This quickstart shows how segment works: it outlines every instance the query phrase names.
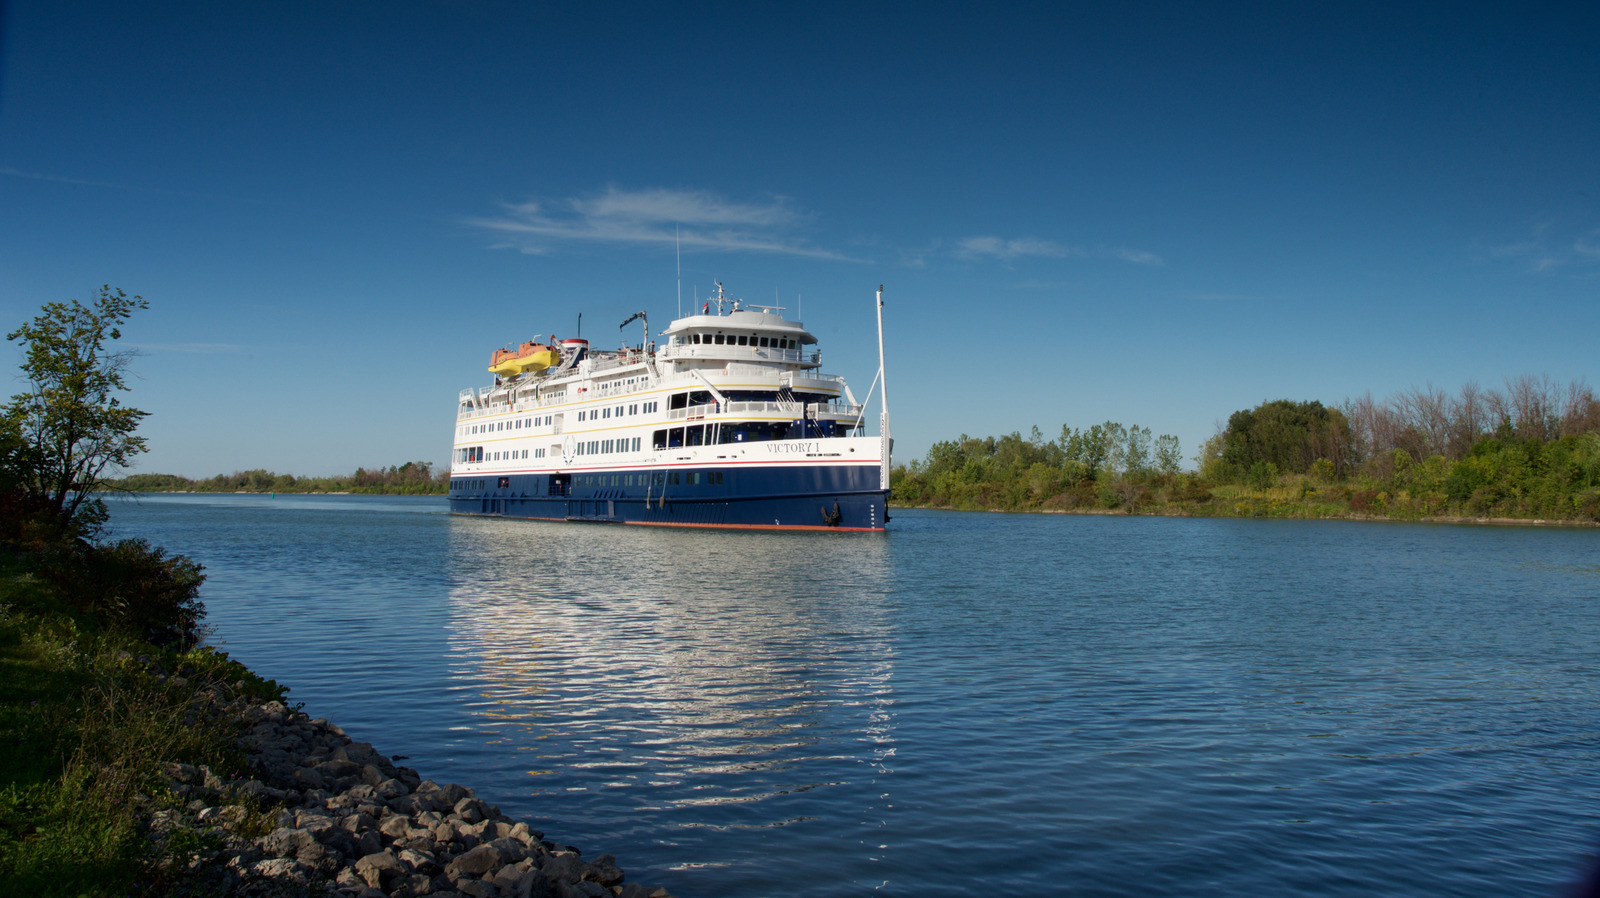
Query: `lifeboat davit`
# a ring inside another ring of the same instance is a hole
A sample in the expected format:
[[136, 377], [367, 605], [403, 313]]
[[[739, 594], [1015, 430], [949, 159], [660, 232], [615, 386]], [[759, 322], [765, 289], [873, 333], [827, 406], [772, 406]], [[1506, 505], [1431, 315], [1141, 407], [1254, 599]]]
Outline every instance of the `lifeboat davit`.
[[493, 352], [488, 371], [502, 377], [518, 375], [528, 372], [541, 371], [560, 363], [560, 351], [546, 344], [529, 341], [522, 343], [516, 351], [501, 349]]

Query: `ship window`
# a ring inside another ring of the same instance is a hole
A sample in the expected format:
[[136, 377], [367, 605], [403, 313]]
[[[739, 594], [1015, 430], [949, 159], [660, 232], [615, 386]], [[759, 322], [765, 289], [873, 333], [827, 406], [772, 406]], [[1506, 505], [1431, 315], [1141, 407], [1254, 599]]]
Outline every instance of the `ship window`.
[[689, 473], [689, 483], [692, 485], [699, 485], [701, 478], [701, 473], [697, 471]]
[[611, 409], [607, 408], [602, 410], [602, 418], [610, 418], [610, 410]]
[[743, 346], [748, 345], [749, 341], [749, 337], [746, 335], [740, 335], [738, 338], [738, 345]]
[[668, 481], [670, 485], [680, 485], [680, 472], [674, 471], [669, 473]]
[[664, 429], [654, 431], [653, 436], [653, 449], [659, 450], [665, 448], [668, 432]]
[[641, 438], [635, 436], [632, 441], [632, 450], [636, 452], [640, 450]]
[[690, 342], [694, 344], [698, 344], [701, 342], [699, 334], [693, 334], [690, 339]]
[[717, 334], [714, 338], [714, 343], [717, 345], [723, 345], [725, 341], [724, 334]]
[[759, 337], [759, 343], [760, 347], [765, 348], [769, 347], [769, 337]]

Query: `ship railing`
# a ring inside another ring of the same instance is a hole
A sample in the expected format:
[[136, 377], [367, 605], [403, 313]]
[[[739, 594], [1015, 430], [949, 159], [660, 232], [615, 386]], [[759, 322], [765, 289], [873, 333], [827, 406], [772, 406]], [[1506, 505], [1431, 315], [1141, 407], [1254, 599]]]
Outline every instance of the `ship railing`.
[[674, 344], [662, 349], [659, 354], [662, 359], [694, 359], [749, 360], [807, 365], [820, 365], [820, 350], [790, 350], [733, 346], [724, 345], [686, 344], [680, 345]]
[[783, 401], [738, 401], [723, 404], [715, 403], [698, 404], [684, 408], [667, 410], [668, 421], [689, 420], [699, 420], [707, 417], [776, 415], [788, 418], [798, 418], [804, 412], [809, 418], [838, 419], [853, 418], [860, 415], [862, 407], [858, 405], [827, 403], [806, 403]]

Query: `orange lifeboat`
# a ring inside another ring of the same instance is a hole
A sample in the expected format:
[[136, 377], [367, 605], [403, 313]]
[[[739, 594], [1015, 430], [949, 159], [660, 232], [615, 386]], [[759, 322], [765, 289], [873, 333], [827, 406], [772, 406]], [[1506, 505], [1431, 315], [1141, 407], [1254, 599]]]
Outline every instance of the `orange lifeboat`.
[[492, 354], [488, 371], [499, 376], [511, 376], [541, 371], [560, 363], [560, 351], [546, 344], [529, 341], [521, 344], [519, 348], [515, 351], [505, 349], [495, 350]]

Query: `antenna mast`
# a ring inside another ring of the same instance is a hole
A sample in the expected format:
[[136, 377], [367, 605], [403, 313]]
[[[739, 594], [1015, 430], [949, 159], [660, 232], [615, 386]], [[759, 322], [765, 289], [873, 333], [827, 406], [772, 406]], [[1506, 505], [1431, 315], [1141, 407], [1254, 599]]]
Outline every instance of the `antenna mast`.
[[880, 420], [880, 488], [887, 490], [890, 486], [892, 440], [890, 433], [890, 418], [888, 402], [883, 342], [882, 310], [883, 306], [883, 288], [881, 284], [876, 293], [876, 305], [880, 362], [879, 375], [882, 388], [880, 399], [882, 408]]
[[680, 319], [682, 317], [681, 304], [681, 244], [679, 234], [679, 225], [675, 223], [675, 250], [677, 269], [677, 314]]

